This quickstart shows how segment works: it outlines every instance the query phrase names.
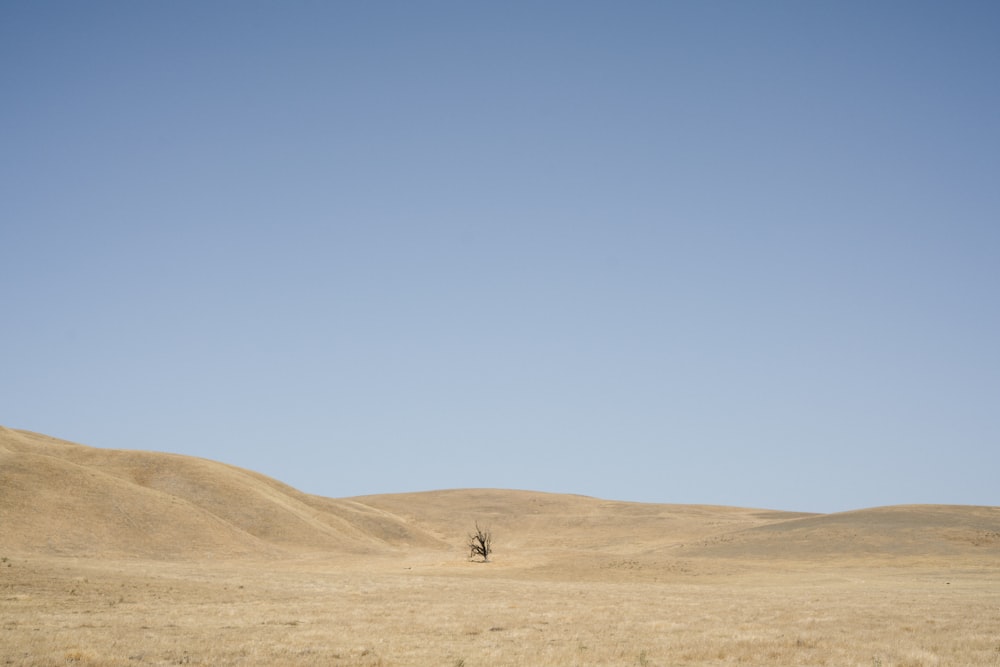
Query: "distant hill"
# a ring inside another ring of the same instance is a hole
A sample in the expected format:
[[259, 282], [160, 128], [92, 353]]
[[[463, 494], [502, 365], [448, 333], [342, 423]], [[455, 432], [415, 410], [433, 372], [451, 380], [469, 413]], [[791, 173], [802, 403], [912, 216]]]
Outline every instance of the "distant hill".
[[768, 524], [705, 539], [687, 549], [688, 555], [807, 561], [836, 560], [842, 562], [855, 560], [892, 562], [951, 559], [961, 557], [966, 562], [978, 561], [985, 565], [1000, 565], [1000, 507], [937, 505], [899, 505], [808, 517]]
[[410, 523], [436, 535], [465, 534], [476, 520], [488, 524], [502, 537], [506, 549], [524, 548], [630, 554], [644, 553], [660, 548], [668, 548], [726, 533], [813, 515], [800, 513], [721, 506], [641, 503], [604, 500], [587, 496], [493, 489], [460, 489], [359, 497], [357, 501], [404, 518]]
[[578, 566], [647, 565], [670, 569], [669, 563], [685, 559], [797, 560], [801, 562], [944, 559], [970, 564], [1000, 565], [1000, 507], [896, 506], [825, 515], [717, 506], [629, 503], [572, 495], [493, 489], [464, 489], [332, 499], [306, 494], [263, 475], [221, 463], [188, 456], [140, 451], [97, 449], [29, 432], [0, 427], [0, 550], [89, 557], [177, 559], [280, 558], [307, 554], [400, 555], [406, 553], [438, 554], [437, 559], [461, 560], [465, 535], [477, 520], [493, 529], [498, 560], [530, 567], [554, 567], [571, 560]]

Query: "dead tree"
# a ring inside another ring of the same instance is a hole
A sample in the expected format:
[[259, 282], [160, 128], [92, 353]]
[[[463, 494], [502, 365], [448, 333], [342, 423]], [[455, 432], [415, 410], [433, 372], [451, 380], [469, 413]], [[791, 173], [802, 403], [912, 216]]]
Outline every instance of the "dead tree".
[[475, 533], [468, 534], [468, 546], [470, 549], [470, 560], [479, 557], [484, 562], [489, 562], [489, 557], [492, 551], [492, 537], [490, 529], [481, 529], [477, 521], [475, 527]]

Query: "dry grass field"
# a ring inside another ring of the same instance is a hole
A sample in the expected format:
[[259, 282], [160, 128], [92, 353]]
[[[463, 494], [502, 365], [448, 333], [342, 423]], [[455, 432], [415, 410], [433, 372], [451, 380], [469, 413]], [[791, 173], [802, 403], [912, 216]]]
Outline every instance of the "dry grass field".
[[[638, 504], [522, 491], [462, 490], [338, 499], [311, 497], [263, 476], [214, 462], [173, 455], [93, 449], [31, 433], [0, 428], [0, 665], [492, 665], [852, 665], [875, 666], [1000, 665], [1000, 507], [899, 506], [821, 516], [725, 507]], [[463, 542], [477, 520], [492, 527], [496, 548], [491, 563], [470, 562]]]

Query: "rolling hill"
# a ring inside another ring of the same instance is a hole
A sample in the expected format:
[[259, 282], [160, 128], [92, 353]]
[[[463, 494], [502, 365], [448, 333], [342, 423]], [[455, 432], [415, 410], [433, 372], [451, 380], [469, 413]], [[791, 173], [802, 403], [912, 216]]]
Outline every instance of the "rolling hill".
[[918, 561], [960, 559], [964, 562], [995, 566], [1000, 563], [1000, 507], [936, 505], [898, 505], [792, 519], [707, 538], [685, 550], [689, 555], [733, 558], [808, 561], [914, 562]]
[[30, 432], [0, 427], [0, 538], [4, 550], [87, 557], [176, 559], [285, 558], [296, 555], [425, 553], [461, 560], [465, 535], [477, 520], [494, 529], [499, 558], [533, 567], [572, 560], [577, 563], [662, 563], [680, 559], [823, 560], [948, 558], [970, 563], [1000, 563], [1000, 507], [896, 506], [825, 515], [717, 506], [628, 503], [572, 495], [492, 489], [464, 489], [335, 499], [306, 494], [258, 473], [195, 457], [140, 451], [97, 449]]
[[33, 433], [0, 427], [0, 522], [5, 548], [63, 554], [134, 556], [165, 558], [193, 557], [276, 556], [298, 551], [370, 551], [398, 545], [440, 546], [435, 538], [380, 510], [349, 500], [334, 500], [308, 495], [260, 474], [216, 462], [185, 456], [149, 452], [95, 449]]

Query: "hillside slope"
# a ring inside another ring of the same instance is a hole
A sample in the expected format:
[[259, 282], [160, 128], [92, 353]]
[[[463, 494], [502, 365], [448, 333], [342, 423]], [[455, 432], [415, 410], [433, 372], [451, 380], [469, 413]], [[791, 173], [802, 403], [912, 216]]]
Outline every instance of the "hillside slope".
[[96, 449], [29, 432], [0, 428], [0, 524], [5, 548], [71, 554], [127, 555], [165, 558], [188, 557], [272, 556], [305, 551], [368, 551], [403, 545], [440, 546], [437, 540], [394, 516], [350, 500], [336, 500], [310, 496], [260, 474], [199, 458], [149, 452]]

